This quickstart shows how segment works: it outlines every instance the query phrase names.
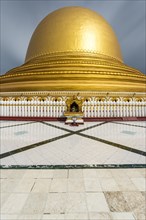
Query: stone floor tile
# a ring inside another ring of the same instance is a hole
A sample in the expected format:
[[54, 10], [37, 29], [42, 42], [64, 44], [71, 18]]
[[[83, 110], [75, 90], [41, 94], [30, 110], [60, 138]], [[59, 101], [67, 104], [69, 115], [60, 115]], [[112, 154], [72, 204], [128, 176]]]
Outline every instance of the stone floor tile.
[[112, 177], [126, 178], [128, 177], [127, 174], [128, 171], [123, 170], [125, 169], [121, 169], [117, 168], [119, 169], [111, 169], [110, 171], [112, 175]]
[[146, 169], [144, 168], [142, 169], [138, 169], [138, 173], [139, 171], [140, 173], [142, 176], [142, 177], [146, 178]]
[[100, 182], [98, 178], [85, 178], [84, 180], [85, 188], [86, 192], [102, 192], [102, 190]]
[[42, 218], [42, 214], [36, 214], [28, 215], [30, 214], [24, 215], [25, 214], [20, 214], [17, 219], [18, 220], [41, 220]]
[[82, 178], [83, 176], [83, 170], [81, 169], [69, 169], [69, 178]]
[[145, 206], [145, 196], [141, 194], [143, 193], [140, 192], [122, 192], [124, 198], [128, 204], [129, 207], [131, 212], [136, 212], [145, 213], [146, 209]]
[[123, 195], [122, 192], [104, 192], [107, 202], [111, 212], [127, 212], [131, 211], [129, 207], [129, 203], [127, 202], [126, 201], [126, 200]]
[[47, 194], [45, 193], [30, 193], [27, 200], [26, 201], [24, 206], [21, 212], [21, 214], [31, 214], [29, 215], [38, 214], [42, 214], [44, 209], [44, 207], [46, 203], [47, 198]]
[[9, 178], [10, 175], [11, 177], [11, 172], [10, 171], [12, 170], [8, 169], [1, 169], [0, 172], [0, 177], [1, 179], [5, 178], [3, 179]]
[[16, 193], [11, 195], [10, 196], [1, 208], [1, 213], [4, 214], [19, 214], [21, 211], [28, 197], [28, 194], [25, 193], [17, 194]]
[[112, 178], [104, 178], [100, 179], [100, 181], [101, 187], [103, 191], [120, 191], [120, 189], [116, 181]]
[[66, 169], [62, 169], [60, 170], [53, 170], [53, 178], [67, 178], [68, 176], [68, 170]]
[[122, 177], [122, 178], [118, 176], [114, 178], [119, 187], [120, 191], [138, 191], [138, 188], [136, 187], [128, 176], [126, 177]]
[[86, 198], [84, 193], [68, 193], [67, 202], [66, 209], [66, 213], [86, 213], [87, 211]]
[[45, 192], [48, 193], [50, 188], [51, 182], [53, 180], [49, 179], [36, 179], [33, 187], [31, 191], [34, 193], [40, 193], [43, 192], [41, 193]]
[[70, 178], [68, 180], [68, 192], [84, 192], [85, 190], [84, 182], [83, 179], [79, 178], [80, 179]]
[[0, 179], [0, 188], [2, 185], [2, 183], [7, 179]]
[[92, 220], [111, 220], [112, 219], [110, 213], [108, 212], [94, 212], [92, 213], [93, 212], [89, 213], [89, 219]]
[[97, 177], [96, 173], [96, 169], [83, 169], [83, 177], [86, 178], [96, 178]]
[[0, 206], [1, 208], [3, 204], [4, 206], [4, 203], [7, 201], [8, 197], [12, 194], [10, 193], [2, 193], [0, 190]]
[[138, 189], [140, 191], [144, 191], [145, 193], [146, 189], [146, 178], [131, 178], [131, 180]]
[[47, 199], [46, 206], [45, 204], [44, 214], [64, 214], [66, 210], [67, 198], [67, 193], [49, 193]]
[[13, 169], [15, 170], [11, 169], [10, 172], [11, 170], [10, 175], [9, 179], [10, 178], [15, 179], [22, 179], [26, 171], [25, 169]]
[[138, 169], [132, 169], [131, 168], [130, 173], [128, 169], [125, 169], [124, 172], [128, 177], [135, 178], [141, 178], [142, 176], [142, 175], [139, 171]]
[[22, 178], [18, 184], [16, 186], [14, 190], [14, 192], [27, 193], [29, 193], [31, 190], [35, 182], [35, 179], [24, 179]]
[[97, 169], [96, 172], [97, 177], [100, 178], [108, 178], [112, 177], [112, 174], [110, 169]]
[[[64, 220], [65, 219], [65, 215], [63, 214], [44, 214], [42, 218], [42, 220]], [[69, 219], [68, 218], [68, 220], [69, 220]]]
[[[12, 157], [15, 161], [16, 162], [12, 164], [17, 166], [18, 164], [21, 168], [21, 166], [27, 166], [25, 165], [30, 166], [34, 165], [34, 161], [30, 158], [33, 156], [29, 156], [32, 155], [33, 155], [30, 149], [29, 154], [29, 155], [28, 157], [28, 152], [24, 151], [23, 151], [18, 154], [14, 154]], [[23, 146], [23, 144], [21, 143], [18, 144], [21, 146]], [[18, 146], [17, 148], [19, 148]]]
[[56, 178], [58, 179], [53, 179], [51, 182], [50, 188], [50, 192], [67, 192], [67, 179], [63, 178]]
[[24, 173], [23, 179], [25, 179], [26, 177], [26, 179], [30, 178], [31, 179], [35, 179], [39, 177], [37, 176], [39, 176], [41, 171], [38, 169], [39, 170], [35, 169], [29, 169], [31, 170], [26, 170], [25, 175]]
[[53, 169], [51, 170], [47, 170], [43, 169], [41, 170], [40, 171], [40, 172], [38, 176], [39, 179], [47, 179], [50, 178], [48, 179], [53, 178], [53, 174], [54, 170]]
[[[1, 160], [1, 164], [2, 166], [6, 166], [8, 168], [12, 166], [13, 165], [17, 165], [18, 163], [16, 162], [19, 162], [15, 160], [13, 155], [11, 156], [7, 156], [9, 157], [3, 158]], [[1, 153], [5, 153], [6, 150], [2, 150], [1, 148]], [[7, 151], [10, 151], [10, 149], [7, 149]], [[9, 145], [10, 147], [10, 144]]]
[[3, 183], [1, 185], [1, 189], [0, 187], [1, 193], [8, 193], [6, 192], [12, 193], [15, 189], [19, 183], [21, 181], [18, 179], [4, 179]]
[[89, 218], [88, 219], [88, 214], [86, 213], [68, 213], [70, 214], [65, 214], [65, 220], [88, 220]]
[[89, 212], [109, 212], [109, 208], [107, 202], [103, 193], [86, 193], [86, 197], [87, 201], [88, 209]]
[[133, 213], [135, 214], [133, 214], [136, 220], [146, 220], [146, 211], [145, 213], [135, 212]]
[[0, 219], [3, 220], [17, 220], [18, 219], [18, 215], [14, 215], [4, 214], [0, 214]]
[[133, 213], [129, 212], [111, 212], [112, 219], [115, 220], [135, 220], [134, 215], [133, 217]]
[[8, 175], [7, 176], [6, 174], [7, 178], [12, 179], [21, 179], [24, 175], [26, 171], [27, 170], [22, 169], [18, 170], [20, 169], [13, 169], [15, 170], [11, 169], [9, 170], [1, 170], [0, 173], [2, 172], [2, 177], [4, 177], [4, 171], [8, 171], [7, 172]]
[[146, 191], [142, 191], [141, 193], [144, 199], [146, 199]]

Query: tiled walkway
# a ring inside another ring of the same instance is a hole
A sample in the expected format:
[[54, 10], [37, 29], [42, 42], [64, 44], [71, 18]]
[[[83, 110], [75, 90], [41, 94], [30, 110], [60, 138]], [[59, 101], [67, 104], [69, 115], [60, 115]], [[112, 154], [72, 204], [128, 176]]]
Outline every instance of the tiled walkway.
[[8, 170], [1, 170], [1, 180], [2, 184], [1, 191], [1, 219], [4, 220], [14, 219], [15, 220], [19, 219], [24, 220], [55, 220], [59, 219], [74, 220], [110, 220], [108, 219], [116, 220], [145, 220], [145, 169], [86, 169], [40, 170], [42, 169], [34, 170]]
[[68, 126], [61, 122], [31, 122], [1, 121], [1, 167], [0, 174], [1, 186], [0, 190], [1, 200], [1, 219], [4, 220], [66, 220], [146, 220], [145, 210], [146, 198], [146, 145], [145, 140], [146, 122], [89, 122], [77, 127]]
[[49, 167], [56, 166], [77, 166], [81, 168], [84, 166], [88, 167], [93, 166], [99, 167], [106, 166], [128, 165], [129, 167], [136, 166], [142, 166], [145, 164], [146, 154], [145, 140], [146, 124], [145, 122], [89, 122], [77, 127], [66, 125], [62, 122], [27, 122], [3, 121], [1, 124], [1, 165], [6, 167], [13, 166], [34, 166], [32, 167], [41, 166], [45, 166]]

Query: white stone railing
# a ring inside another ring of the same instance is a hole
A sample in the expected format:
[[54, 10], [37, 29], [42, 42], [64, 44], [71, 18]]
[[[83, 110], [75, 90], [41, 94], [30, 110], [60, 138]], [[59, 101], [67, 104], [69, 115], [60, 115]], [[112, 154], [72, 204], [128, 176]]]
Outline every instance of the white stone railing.
[[83, 104], [82, 108], [82, 112], [84, 112], [84, 117], [145, 117], [146, 115], [146, 102], [139, 102], [133, 101], [129, 102], [125, 101], [120, 101], [116, 102], [110, 101], [90, 101], [86, 102], [86, 100]]
[[[66, 111], [66, 104], [64, 100], [59, 101], [45, 100], [46, 101], [32, 100], [30, 101], [26, 99], [27, 100], [5, 100], [1, 99], [0, 102], [0, 116], [17, 117], [61, 117], [63, 116], [65, 111]], [[137, 101], [129, 101], [131, 102], [123, 101], [116, 101], [118, 102], [110, 101], [84, 101], [82, 107], [82, 112], [84, 113], [84, 117], [91, 117], [89, 118], [96, 117], [146, 117], [146, 102], [142, 101], [141, 102]]]
[[64, 115], [64, 111], [66, 110], [66, 105], [64, 101], [33, 101], [35, 100], [29, 101], [25, 100], [23, 102], [22, 100], [14, 101], [15, 100], [7, 101], [1, 100], [0, 103], [0, 115], [3, 116], [25, 117], [60, 117]]

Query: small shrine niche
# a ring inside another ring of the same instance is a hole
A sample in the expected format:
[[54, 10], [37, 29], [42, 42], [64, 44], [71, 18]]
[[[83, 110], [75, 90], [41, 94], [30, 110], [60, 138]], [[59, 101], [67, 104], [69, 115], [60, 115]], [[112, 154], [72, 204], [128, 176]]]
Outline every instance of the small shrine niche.
[[74, 101], [70, 106], [70, 112], [79, 112], [79, 108], [78, 104]]

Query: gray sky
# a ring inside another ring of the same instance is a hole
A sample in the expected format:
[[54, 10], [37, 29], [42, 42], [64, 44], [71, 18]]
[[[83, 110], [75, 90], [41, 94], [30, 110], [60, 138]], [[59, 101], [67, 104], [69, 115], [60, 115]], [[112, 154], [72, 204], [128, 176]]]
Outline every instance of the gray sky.
[[70, 6], [81, 6], [89, 8], [99, 13], [110, 23], [114, 30], [118, 38], [121, 48], [124, 60], [124, 62], [128, 65], [138, 69], [146, 74], [145, 65], [145, 42], [146, 38], [145, 31], [145, 21], [146, 13], [145, 0], [94, 0], [96, 1], [89, 0], [83, 1], [79, 0], [73, 1], [68, 0], [64, 1], [60, 0], [15, 0], [17, 1], [9, 0], [1, 0], [1, 74], [3, 74], [12, 68], [23, 64], [28, 45], [32, 34], [38, 24], [46, 15], [55, 10], [61, 7]]

